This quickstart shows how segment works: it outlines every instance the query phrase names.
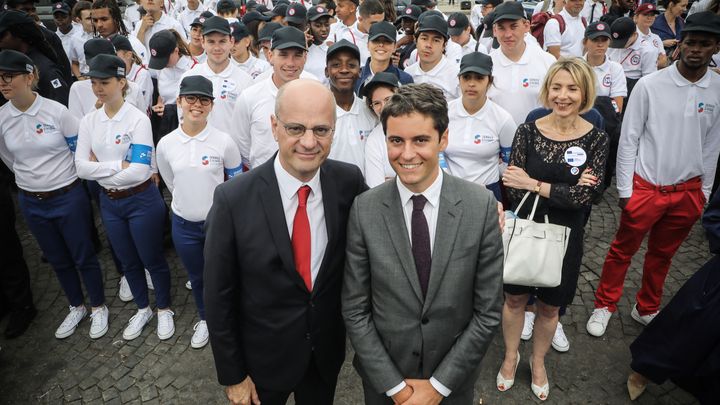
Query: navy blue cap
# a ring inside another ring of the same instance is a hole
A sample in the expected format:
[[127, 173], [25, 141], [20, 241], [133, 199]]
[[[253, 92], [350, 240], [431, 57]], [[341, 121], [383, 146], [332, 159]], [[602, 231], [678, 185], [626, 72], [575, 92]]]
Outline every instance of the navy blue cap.
[[322, 17], [330, 17], [329, 10], [324, 7], [320, 6], [313, 6], [307, 11], [307, 15], [308, 21], [315, 21]]
[[149, 41], [150, 53], [151, 56], [148, 65], [149, 69], [162, 69], [167, 66], [170, 56], [177, 47], [177, 40], [174, 34], [168, 30], [161, 30], [154, 34]]
[[601, 21], [597, 21], [588, 25], [585, 31], [584, 37], [590, 39], [594, 39], [599, 37], [603, 37], [612, 38], [612, 33], [609, 25], [605, 22]]
[[612, 22], [611, 29], [612, 38], [611, 39], [610, 48], [617, 48], [621, 49], [625, 47], [629, 39], [636, 31], [636, 25], [630, 17], [619, 17]]
[[125, 69], [125, 62], [116, 55], [100, 54], [90, 60], [88, 64], [89, 66], [89, 71], [86, 75], [92, 78], [112, 78], [110, 77], [124, 78], [126, 74]]
[[396, 22], [402, 21], [400, 19], [406, 18], [410, 19], [414, 21], [417, 21], [422, 12], [421, 8], [416, 5], [409, 5], [401, 12], [397, 15]]
[[433, 31], [438, 33], [447, 39], [448, 37], [448, 27], [447, 23], [441, 16], [435, 15], [428, 15], [419, 19], [417, 33], [427, 32], [431, 32]]
[[252, 11], [247, 13], [242, 17], [242, 22], [247, 25], [254, 21], [269, 21], [270, 17], [264, 15], [256, 11]]
[[236, 42], [246, 37], [250, 36], [250, 33], [246, 25], [240, 22], [235, 22], [231, 24], [230, 23], [231, 32], [232, 30], [232, 35]]
[[527, 19], [527, 16], [523, 7], [522, 2], [514, 1], [506, 1], [494, 8], [495, 15], [494, 24], [503, 20], [514, 20]]
[[276, 30], [272, 33], [271, 44], [271, 50], [278, 49], [300, 48], [307, 51], [305, 35], [302, 31], [294, 27], [286, 26]]
[[60, 13], [68, 15], [71, 13], [71, 9], [69, 5], [67, 3], [63, 2], [59, 2], [52, 5], [52, 13], [54, 14], [59, 12]]
[[110, 39], [110, 40], [116, 51], [120, 50], [129, 51], [134, 51], [132, 45], [127, 37], [119, 34], [114, 34]]
[[285, 16], [285, 21], [292, 23], [299, 24], [305, 24], [307, 21], [307, 9], [303, 4], [298, 2], [294, 2], [288, 6]]
[[114, 46], [110, 40], [103, 38], [91, 38], [85, 42], [83, 46], [84, 54], [87, 64], [91, 60], [98, 55], [103, 54], [116, 55], [116, 50]]
[[8, 72], [27, 73], [34, 73], [34, 62], [26, 55], [20, 52], [13, 50], [4, 50], [0, 52], [0, 71]]
[[207, 35], [211, 33], [218, 33], [226, 35], [231, 35], [231, 31], [230, 26], [228, 20], [223, 17], [218, 16], [214, 16], [205, 20], [203, 24], [203, 28], [202, 33], [203, 36]]
[[179, 96], [192, 95], [208, 97], [214, 100], [213, 89], [213, 85], [211, 81], [203, 76], [197, 75], [190, 75], [183, 78], [180, 84]]
[[329, 61], [332, 56], [337, 53], [341, 51], [351, 52], [360, 62], [360, 52], [358, 47], [354, 44], [345, 39], [340, 39], [342, 40], [336, 42], [328, 48], [326, 55], [326, 61]]
[[365, 80], [359, 89], [359, 95], [362, 97], [369, 97], [374, 89], [380, 85], [384, 85], [396, 88], [400, 87], [401, 85], [398, 78], [394, 73], [388, 72], [380, 72]]
[[266, 41], [270, 41], [274, 32], [278, 29], [282, 28], [283, 26], [282, 24], [275, 22], [269, 22], [265, 24], [258, 34], [258, 42]]
[[484, 76], [488, 76], [492, 75], [493, 60], [490, 56], [480, 52], [472, 52], [463, 56], [461, 60], [458, 76], [459, 76], [468, 72], [473, 72]]
[[717, 14], [710, 11], [705, 11], [701, 12], [695, 13], [687, 17], [685, 24], [682, 30], [682, 33], [689, 32], [705, 32], [720, 35], [720, 15]]
[[384, 37], [393, 42], [396, 42], [397, 38], [397, 31], [394, 25], [389, 22], [385, 21], [381, 21], [371, 25], [368, 36], [368, 41], [373, 41], [380, 37]]
[[203, 26], [204, 22], [209, 18], [214, 16], [216, 15], [209, 11], [204, 11], [196, 18], [193, 21], [190, 25], [191, 27], [194, 26]]
[[448, 31], [449, 35], [454, 36], [460, 35], [470, 24], [469, 20], [465, 14], [460, 12], [456, 12], [451, 14], [448, 18]]

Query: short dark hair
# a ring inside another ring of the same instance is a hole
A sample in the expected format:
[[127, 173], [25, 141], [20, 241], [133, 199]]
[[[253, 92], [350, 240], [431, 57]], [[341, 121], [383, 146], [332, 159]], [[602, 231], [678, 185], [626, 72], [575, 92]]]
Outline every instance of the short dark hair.
[[92, 6], [92, 3], [88, 1], [81, 0], [76, 3], [72, 10], [72, 13], [73, 17], [77, 18], [81, 18], [81, 12], [84, 10], [91, 10]]
[[371, 15], [385, 14], [385, 9], [383, 5], [379, 1], [375, 0], [366, 0], [358, 7], [359, 15], [365, 18], [369, 17]]
[[440, 138], [446, 130], [449, 122], [448, 113], [448, 105], [443, 93], [439, 88], [427, 83], [420, 84], [410, 84], [401, 86], [388, 102], [383, 109], [380, 117], [384, 132], [387, 132], [387, 122], [390, 117], [395, 117], [406, 116], [414, 113], [418, 113], [424, 116], [429, 117], [433, 120], [433, 126], [437, 131]]

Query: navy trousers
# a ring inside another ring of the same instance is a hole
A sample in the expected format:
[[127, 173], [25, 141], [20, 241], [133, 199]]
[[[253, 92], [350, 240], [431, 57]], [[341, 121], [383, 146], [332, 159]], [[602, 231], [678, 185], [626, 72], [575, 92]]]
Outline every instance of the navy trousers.
[[201, 320], [205, 320], [205, 311], [203, 295], [203, 279], [204, 257], [203, 251], [205, 242], [204, 221], [198, 222], [194, 222], [188, 221], [172, 212], [172, 238], [176, 251], [188, 273], [192, 288], [192, 292], [198, 311]]

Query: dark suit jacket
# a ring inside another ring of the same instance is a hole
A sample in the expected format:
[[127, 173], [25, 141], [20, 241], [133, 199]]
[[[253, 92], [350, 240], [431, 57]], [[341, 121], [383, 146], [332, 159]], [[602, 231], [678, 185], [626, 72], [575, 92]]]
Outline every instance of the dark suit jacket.
[[313, 352], [322, 377], [329, 382], [335, 382], [345, 356], [345, 332], [340, 311], [340, 294], [344, 267], [347, 216], [355, 196], [367, 189], [361, 171], [354, 165], [328, 160], [319, 168], [328, 241], [324, 257], [312, 291], [308, 291], [295, 268], [291, 244], [272, 158], [264, 164], [217, 187], [214, 196], [214, 202], [206, 221], [206, 231], [204, 280], [206, 315], [219, 383], [226, 386], [241, 383], [248, 375], [262, 388], [280, 391], [291, 391], [305, 374]]

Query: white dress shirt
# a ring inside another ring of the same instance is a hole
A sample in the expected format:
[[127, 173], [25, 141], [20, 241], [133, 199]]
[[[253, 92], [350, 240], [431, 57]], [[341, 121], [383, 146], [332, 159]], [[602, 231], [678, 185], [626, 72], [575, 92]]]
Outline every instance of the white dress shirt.
[[617, 157], [617, 185], [619, 198], [630, 198], [633, 190], [633, 172], [654, 185], [671, 185], [684, 182], [694, 177], [701, 176], [704, 195], [708, 198], [713, 184], [720, 144], [720, 75], [708, 70], [704, 76], [695, 83], [691, 83], [680, 74], [675, 64], [673, 65], [640, 79], [633, 90], [623, 122]]
[[367, 186], [372, 188], [381, 184], [387, 180], [395, 176], [396, 174], [389, 161], [385, 134], [383, 130], [382, 124], [378, 123], [369, 136], [365, 144], [365, 178]]
[[365, 161], [365, 142], [378, 122], [376, 116], [359, 97], [354, 96], [354, 101], [349, 111], [344, 110], [336, 105], [336, 118], [334, 134], [331, 149], [328, 158], [356, 165], [364, 175]]
[[274, 170], [277, 179], [289, 235], [292, 239], [294, 219], [298, 206], [298, 196], [297, 192], [301, 186], [306, 185], [312, 188], [305, 206], [310, 227], [311, 241], [311, 282], [313, 286], [319, 272], [328, 242], [320, 176], [320, 169], [309, 182], [303, 182], [294, 177], [283, 168], [277, 155], [274, 160]]
[[172, 211], [183, 219], [194, 222], [206, 221], [205, 220], [213, 201], [214, 190], [219, 184], [241, 172], [241, 158], [237, 147], [229, 135], [215, 128], [208, 124], [203, 131], [193, 137], [189, 136], [179, 127], [162, 138], [159, 142], [157, 148], [157, 162], [158, 170], [172, 195]]
[[585, 28], [580, 15], [573, 17], [563, 8], [558, 15], [564, 19], [565, 25], [565, 29], [561, 34], [558, 20], [554, 18], [548, 20], [543, 31], [545, 49], [551, 46], [560, 46], [560, 54], [564, 57], [582, 57], [584, 48], [583, 43]]
[[[443, 177], [443, 171], [438, 168], [438, 175], [434, 182], [424, 191], [419, 194], [424, 196], [427, 200], [423, 210], [427, 222], [430, 240], [430, 249], [432, 254], [434, 246], [434, 242], [437, 225], [437, 221]], [[411, 227], [413, 207], [412, 197], [418, 194], [411, 191], [404, 186], [397, 176], [396, 183], [400, 197], [401, 204], [403, 208], [404, 217], [409, 239], [412, 244], [412, 231]], [[435, 390], [443, 396], [448, 397], [452, 391], [432, 376], [429, 381]], [[407, 385], [404, 381], [385, 393], [388, 396], [392, 396], [401, 391]]]
[[421, 69], [421, 63], [416, 63], [409, 66], [404, 71], [413, 77], [414, 83], [429, 83], [441, 89], [447, 101], [450, 101], [459, 97], [460, 93], [458, 76], [459, 68], [459, 64], [453, 62], [443, 55], [437, 65], [427, 72]]
[[71, 184], [77, 177], [70, 145], [74, 146], [77, 140], [78, 122], [62, 104], [36, 94], [36, 98], [32, 105], [24, 112], [19, 110], [9, 101], [0, 108], [0, 157], [15, 174], [15, 182], [20, 189], [33, 192], [43, 192], [55, 190]]

